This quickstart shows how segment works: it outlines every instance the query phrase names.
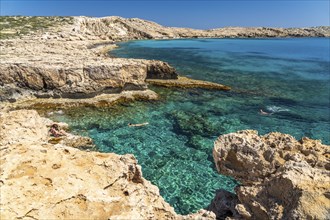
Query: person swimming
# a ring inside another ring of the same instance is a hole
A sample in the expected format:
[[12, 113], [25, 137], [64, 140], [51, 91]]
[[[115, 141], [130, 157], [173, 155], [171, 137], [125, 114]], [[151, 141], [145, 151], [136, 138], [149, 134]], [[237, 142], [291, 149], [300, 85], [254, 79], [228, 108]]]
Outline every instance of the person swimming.
[[129, 123], [128, 126], [131, 127], [137, 127], [144, 126], [150, 124], [147, 122], [139, 124], [135, 124]]
[[264, 115], [270, 115], [281, 112], [286, 112], [291, 110], [284, 108], [276, 106], [272, 105], [274, 106], [268, 106], [266, 107], [267, 111], [268, 112], [266, 112], [261, 109], [259, 110], [259, 114]]
[[259, 112], [261, 115], [270, 115], [274, 113], [270, 113], [263, 111], [261, 108]]

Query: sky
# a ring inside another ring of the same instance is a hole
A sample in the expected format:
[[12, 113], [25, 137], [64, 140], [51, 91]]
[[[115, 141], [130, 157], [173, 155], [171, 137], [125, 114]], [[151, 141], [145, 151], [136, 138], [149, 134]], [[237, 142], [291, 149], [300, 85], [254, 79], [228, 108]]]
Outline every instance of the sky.
[[205, 0], [197, 0], [193, 1], [185, 0], [168, 1], [160, 0], [149, 0], [145, 1], [135, 0], [124, 0], [118, 1], [110, 0], [106, 1], [92, 0], [39, 0], [35, 1], [25, 0], [0, 0], [1, 6], [1, 16], [8, 15], [41, 16], [82, 16], [101, 17], [114, 15], [129, 18], [136, 17], [153, 21], [165, 26], [180, 27], [186, 27], [202, 29], [208, 29], [229, 26], [260, 27], [260, 26], [273, 27], [297, 27], [330, 26], [330, 0], [229, 0], [215, 0], [211, 1]]

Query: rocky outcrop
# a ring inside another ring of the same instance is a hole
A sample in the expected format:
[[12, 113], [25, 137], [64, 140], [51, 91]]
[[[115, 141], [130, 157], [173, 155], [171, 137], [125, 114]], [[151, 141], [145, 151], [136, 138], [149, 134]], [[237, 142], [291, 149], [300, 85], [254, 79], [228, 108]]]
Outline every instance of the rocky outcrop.
[[218, 190], [214, 198], [211, 202], [207, 209], [208, 210], [216, 215], [216, 219], [224, 219], [228, 220], [230, 219], [234, 219], [239, 220], [237, 219], [242, 219], [242, 216], [238, 214], [238, 213], [235, 208], [239, 202], [236, 194], [223, 190]]
[[218, 171], [223, 174], [233, 176], [243, 184], [236, 189], [239, 202], [234, 209], [242, 216], [247, 219], [328, 219], [330, 212], [330, 177], [330, 157], [329, 146], [323, 145], [318, 141], [305, 138], [299, 141], [295, 140], [292, 136], [274, 132], [260, 137], [256, 131], [247, 130], [220, 136], [215, 143], [213, 155]]
[[176, 215], [172, 207], [167, 204], [159, 194], [158, 188], [143, 178], [141, 169], [133, 155], [118, 155], [111, 153], [85, 152], [71, 147], [68, 141], [55, 144], [49, 143], [48, 125], [52, 123], [49, 119], [42, 118], [34, 111], [20, 110], [2, 114], [0, 118], [0, 129], [1, 171], [0, 176], [1, 202], [1, 219], [27, 218], [40, 219], [158, 219], [174, 219]]
[[231, 89], [229, 86], [226, 86], [221, 84], [209, 82], [208, 81], [196, 80], [185, 77], [180, 76], [176, 79], [155, 79], [149, 78], [145, 81], [148, 83], [154, 85], [166, 87], [170, 87], [187, 88], [199, 88], [217, 90], [223, 90], [227, 91]]
[[330, 37], [330, 27], [326, 26], [321, 27], [299, 28], [281, 28], [259, 27], [230, 27], [220, 28], [209, 30], [210, 35], [211, 33], [215, 37], [238, 38], [263, 38], [286, 37]]
[[118, 93], [122, 91], [133, 90], [145, 90], [147, 87], [145, 80], [147, 76], [155, 78], [176, 78], [177, 74], [174, 69], [164, 62], [132, 59], [116, 59], [103, 56], [97, 56], [95, 51], [88, 49], [89, 42], [73, 42], [54, 40], [43, 41], [39, 40], [30, 41], [24, 40], [9, 41], [1, 42], [4, 46], [3, 50], [4, 54], [1, 56], [0, 75], [0, 85], [3, 91], [2, 99], [15, 98], [29, 94], [41, 97], [86, 98], [105, 93]]
[[124, 91], [119, 93], [111, 94], [103, 94], [90, 98], [81, 98], [77, 99], [61, 98], [56, 99], [50, 98], [31, 98], [21, 99], [15, 102], [6, 102], [0, 103], [0, 109], [8, 110], [21, 109], [35, 109], [39, 110], [51, 108], [55, 109], [58, 108], [67, 109], [65, 108], [88, 107], [107, 107], [112, 106], [116, 104], [137, 100], [141, 101], [146, 100], [150, 101], [154, 100], [158, 100], [158, 94], [151, 90], [144, 90], [142, 91], [138, 90], [136, 91]]
[[150, 61], [150, 62], [147, 66], [147, 79], [161, 79], [159, 80], [167, 79], [171, 79], [175, 80], [178, 79], [178, 76], [175, 69], [166, 63], [165, 63], [161, 61], [152, 60], [154, 61]]
[[215, 37], [220, 38], [244, 38], [267, 37], [330, 37], [330, 27], [295, 28], [279, 28], [257, 27], [229, 27], [206, 30], [200, 30], [188, 28], [181, 28], [165, 27], [153, 22], [136, 18], [124, 18], [116, 16], [112, 16], [110, 17], [99, 18], [79, 17], [75, 17], [75, 25], [76, 23], [75, 31], [90, 39], [102, 38], [103, 39], [111, 39], [116, 41], [121, 40], [146, 39], [158, 39], [181, 38], [211, 38]]

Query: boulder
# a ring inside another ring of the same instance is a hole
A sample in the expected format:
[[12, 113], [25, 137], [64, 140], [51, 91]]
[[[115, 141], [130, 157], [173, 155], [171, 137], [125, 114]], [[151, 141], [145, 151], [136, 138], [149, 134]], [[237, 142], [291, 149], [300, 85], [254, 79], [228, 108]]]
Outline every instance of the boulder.
[[167, 63], [165, 62], [153, 60], [152, 60], [148, 62], [147, 69], [147, 79], [178, 79], [178, 75], [176, 72], [176, 70]]
[[220, 173], [233, 176], [241, 182], [240, 186], [236, 188], [236, 191], [239, 201], [235, 208], [237, 212], [246, 218], [259, 219], [327, 219], [330, 215], [330, 199], [329, 195], [330, 183], [330, 157], [329, 146], [323, 145], [320, 141], [304, 138], [298, 141], [290, 135], [274, 132], [263, 136], [259, 136], [257, 131], [247, 130], [220, 136], [216, 141], [214, 146], [213, 155], [217, 169]]

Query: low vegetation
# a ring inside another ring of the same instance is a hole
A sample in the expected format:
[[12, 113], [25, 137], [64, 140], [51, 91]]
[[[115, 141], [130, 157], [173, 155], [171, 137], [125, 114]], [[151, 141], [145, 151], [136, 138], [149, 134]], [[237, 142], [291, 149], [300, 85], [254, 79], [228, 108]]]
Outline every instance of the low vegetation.
[[60, 27], [61, 25], [68, 24], [73, 24], [73, 17], [66, 17], [42, 16], [44, 17], [38, 16], [0, 16], [0, 39], [5, 39], [22, 36], [23, 35], [32, 34], [39, 31], [45, 31], [50, 28]]

